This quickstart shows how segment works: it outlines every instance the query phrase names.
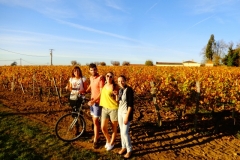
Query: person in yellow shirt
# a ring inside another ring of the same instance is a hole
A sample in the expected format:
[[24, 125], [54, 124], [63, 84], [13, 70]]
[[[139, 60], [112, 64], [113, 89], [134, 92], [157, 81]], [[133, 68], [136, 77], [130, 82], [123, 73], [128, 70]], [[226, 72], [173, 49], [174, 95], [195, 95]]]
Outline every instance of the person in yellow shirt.
[[[117, 103], [118, 95], [118, 87], [114, 82], [114, 76], [112, 72], [110, 72], [106, 74], [106, 81], [104, 86], [102, 89], [100, 99], [100, 106], [102, 106], [101, 123], [101, 128], [104, 135], [106, 139], [106, 143], [105, 147], [107, 151], [111, 150], [114, 146], [114, 142], [117, 134], [118, 118], [118, 101]], [[112, 134], [111, 139], [108, 131], [108, 126], [109, 120], [110, 118], [112, 129]]]

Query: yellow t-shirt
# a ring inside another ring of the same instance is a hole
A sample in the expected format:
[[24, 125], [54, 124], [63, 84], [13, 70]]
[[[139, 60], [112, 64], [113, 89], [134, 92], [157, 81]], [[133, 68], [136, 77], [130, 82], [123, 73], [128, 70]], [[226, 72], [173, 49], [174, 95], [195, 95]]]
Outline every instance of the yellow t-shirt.
[[100, 106], [105, 107], [103, 108], [114, 109], [118, 109], [118, 104], [112, 97], [112, 90], [110, 89], [108, 89], [104, 86], [102, 89], [101, 93], [100, 102]]

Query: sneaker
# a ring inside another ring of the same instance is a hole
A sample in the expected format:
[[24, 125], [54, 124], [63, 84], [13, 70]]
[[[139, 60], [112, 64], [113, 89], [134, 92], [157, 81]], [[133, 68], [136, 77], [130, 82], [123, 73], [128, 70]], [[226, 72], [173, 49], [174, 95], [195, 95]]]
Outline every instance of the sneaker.
[[110, 145], [109, 143], [109, 146], [105, 149], [108, 151], [112, 150], [114, 146], [115, 145]]
[[104, 147], [107, 149], [110, 145], [109, 143], [106, 143]]

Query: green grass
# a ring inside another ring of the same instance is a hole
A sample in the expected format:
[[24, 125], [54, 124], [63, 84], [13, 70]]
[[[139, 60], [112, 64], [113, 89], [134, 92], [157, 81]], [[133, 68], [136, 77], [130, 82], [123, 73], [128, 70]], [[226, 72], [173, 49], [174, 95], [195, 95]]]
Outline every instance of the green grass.
[[[64, 142], [56, 138], [54, 131], [47, 126], [29, 119], [29, 118], [20, 115], [14, 114], [9, 113], [11, 112], [0, 112], [0, 159], [5, 160], [33, 160], [31, 159], [38, 160], [46, 159], [57, 160], [66, 160], [64, 159], [73, 160], [81, 160], [86, 159], [90, 160], [103, 159], [120, 159], [122, 158], [111, 152], [103, 154], [96, 153], [92, 151], [87, 149], [74, 147], [70, 143]], [[4, 107], [0, 103], [0, 110]]]
[[39, 124], [35, 122], [30, 121], [22, 116], [15, 115], [11, 115], [4, 113], [0, 113], [0, 119], [1, 117], [0, 126], [1, 124], [0, 131], [0, 159], [4, 159], [8, 160], [17, 159], [21, 160], [22, 159], [82, 159], [81, 156], [86, 156], [90, 159], [96, 159], [97, 155], [94, 153], [90, 153], [82, 148], [81, 150], [73, 147], [71, 145], [58, 140], [51, 132], [48, 128]]

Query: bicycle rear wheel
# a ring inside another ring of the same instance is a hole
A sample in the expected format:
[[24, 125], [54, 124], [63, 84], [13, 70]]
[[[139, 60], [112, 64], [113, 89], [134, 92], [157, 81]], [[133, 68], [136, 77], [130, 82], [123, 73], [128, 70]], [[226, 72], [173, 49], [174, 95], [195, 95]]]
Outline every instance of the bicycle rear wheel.
[[86, 125], [86, 123], [82, 115], [77, 116], [77, 114], [76, 112], [74, 116], [72, 113], [70, 113], [61, 117], [57, 122], [55, 126], [55, 132], [58, 138], [64, 141], [70, 142], [75, 140], [81, 136], [85, 131]]

